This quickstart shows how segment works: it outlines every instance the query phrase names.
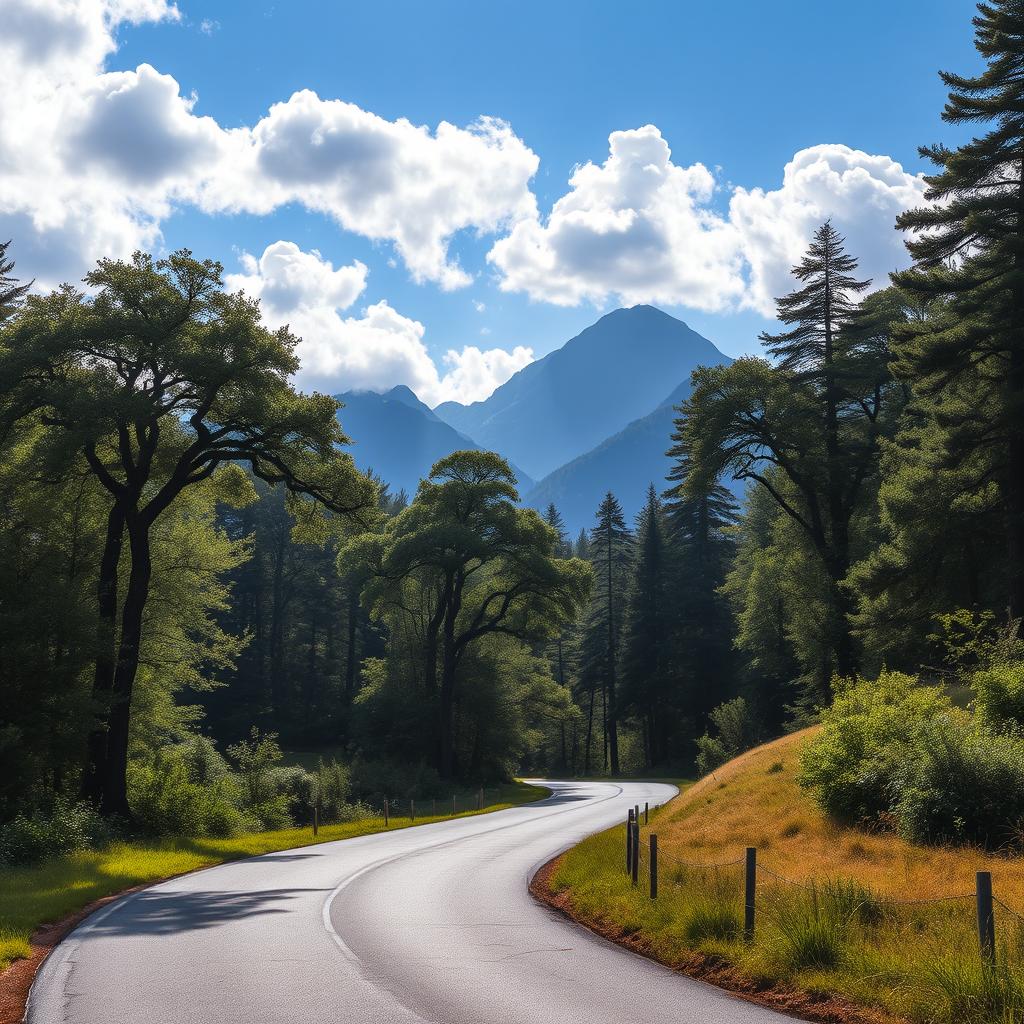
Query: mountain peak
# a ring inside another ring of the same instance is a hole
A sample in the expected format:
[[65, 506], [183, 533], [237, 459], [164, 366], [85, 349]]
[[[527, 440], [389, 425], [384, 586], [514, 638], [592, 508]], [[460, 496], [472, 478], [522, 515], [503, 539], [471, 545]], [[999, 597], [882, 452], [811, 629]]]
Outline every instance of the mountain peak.
[[537, 479], [588, 450], [665, 402], [667, 388], [688, 380], [696, 365], [725, 363], [728, 359], [710, 342], [681, 321], [654, 306], [640, 305], [611, 311], [556, 350], [520, 370], [487, 399], [468, 406], [445, 402], [434, 413], [484, 446], [504, 453]]

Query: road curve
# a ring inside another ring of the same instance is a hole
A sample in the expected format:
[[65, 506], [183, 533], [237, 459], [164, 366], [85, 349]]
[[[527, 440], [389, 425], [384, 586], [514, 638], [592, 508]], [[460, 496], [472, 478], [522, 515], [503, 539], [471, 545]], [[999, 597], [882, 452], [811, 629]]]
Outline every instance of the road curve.
[[497, 1024], [770, 1024], [790, 1019], [673, 972], [604, 941], [532, 900], [527, 883], [539, 865], [585, 836], [624, 819], [631, 805], [664, 802], [674, 787], [650, 783], [551, 782], [551, 798], [500, 812], [262, 856], [200, 871], [127, 896], [90, 917], [53, 951], [38, 975], [29, 1000], [27, 1024]]

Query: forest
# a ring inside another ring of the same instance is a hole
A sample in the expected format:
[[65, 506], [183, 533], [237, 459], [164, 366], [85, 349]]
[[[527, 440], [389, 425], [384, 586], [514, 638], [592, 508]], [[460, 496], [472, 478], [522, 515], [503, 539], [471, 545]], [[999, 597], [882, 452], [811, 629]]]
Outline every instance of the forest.
[[[412, 496], [355, 469], [338, 402], [294, 387], [296, 337], [264, 325], [258, 302], [225, 288], [222, 267], [188, 253], [101, 260], [83, 283], [41, 295], [17, 275], [18, 238], [0, 247], [0, 822], [21, 822], [18, 843], [71, 830], [222, 835], [302, 821], [314, 790], [342, 810], [383, 795], [427, 797], [523, 774], [681, 776], [710, 770], [755, 743], [820, 719], [827, 723], [806, 782], [832, 810], [853, 818], [896, 812], [912, 835], [996, 842], [1018, 813], [1006, 801], [975, 820], [947, 807], [952, 778], [970, 777], [980, 792], [1024, 791], [1024, 647], [1017, 634], [1024, 607], [1024, 11], [1000, 4], [978, 8], [977, 43], [986, 68], [974, 78], [945, 73], [947, 121], [979, 133], [958, 148], [924, 147], [931, 164], [926, 204], [899, 217], [912, 265], [884, 282], [863, 280], [838, 222], [820, 224], [777, 304], [778, 333], [761, 335], [764, 355], [697, 370], [666, 444], [674, 469], [651, 484], [640, 517], [628, 523], [610, 490], [579, 537], [568, 537], [557, 508], [522, 508], [514, 472], [499, 452], [459, 451], [437, 462]], [[921, 777], [889, 779], [911, 750], [946, 753], [920, 759]], [[866, 720], [873, 748], [836, 749]], [[287, 761], [292, 750], [316, 755], [305, 769]], [[900, 709], [884, 727], [879, 708]]]

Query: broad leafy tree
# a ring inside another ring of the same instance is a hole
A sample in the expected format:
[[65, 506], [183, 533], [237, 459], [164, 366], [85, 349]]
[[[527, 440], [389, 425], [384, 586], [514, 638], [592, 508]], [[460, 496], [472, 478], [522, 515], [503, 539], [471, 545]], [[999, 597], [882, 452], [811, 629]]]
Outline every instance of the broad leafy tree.
[[583, 561], [556, 557], [557, 535], [534, 510], [519, 508], [514, 476], [506, 460], [492, 453], [461, 450], [436, 463], [411, 504], [378, 532], [359, 539], [341, 554], [346, 564], [364, 565], [368, 581], [362, 599], [377, 616], [399, 616], [417, 636], [426, 697], [437, 704], [436, 765], [442, 777], [451, 778], [463, 767], [456, 763], [455, 713], [464, 674], [461, 670], [485, 638], [499, 636], [544, 643], [575, 618], [590, 592], [591, 573]]
[[[220, 265], [181, 251], [160, 262], [138, 253], [131, 262], [104, 260], [87, 277], [89, 296], [67, 286], [47, 296], [31, 297], [0, 334], [0, 425], [7, 430], [29, 418], [44, 424], [53, 450], [68, 460], [81, 457], [107, 495], [106, 527], [96, 589], [98, 620], [93, 695], [102, 716], [91, 738], [83, 793], [106, 813], [128, 815], [126, 776], [130, 719], [145, 613], [153, 576], [152, 538], [155, 525], [184, 491], [211, 478], [222, 467], [241, 462], [266, 483], [285, 485], [300, 500], [293, 503], [310, 529], [316, 526], [315, 502], [345, 518], [365, 525], [376, 506], [376, 490], [339, 447], [346, 442], [336, 419], [337, 402], [324, 396], [298, 394], [288, 380], [298, 367], [294, 337], [285, 329], [270, 331], [262, 325], [257, 303], [222, 289]], [[242, 501], [247, 489], [238, 477], [222, 477], [226, 490]]]

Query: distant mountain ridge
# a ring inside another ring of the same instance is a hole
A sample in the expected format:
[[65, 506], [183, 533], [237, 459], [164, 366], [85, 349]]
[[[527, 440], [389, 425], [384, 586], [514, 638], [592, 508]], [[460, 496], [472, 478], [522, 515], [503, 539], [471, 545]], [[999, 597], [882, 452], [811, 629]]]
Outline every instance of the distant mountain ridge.
[[[457, 450], [480, 449], [480, 445], [441, 420], [403, 384], [381, 394], [369, 391], [352, 391], [333, 396], [344, 404], [338, 416], [344, 432], [354, 440], [350, 451], [357, 466], [364, 471], [371, 470], [388, 484], [393, 495], [403, 488], [411, 497], [436, 461]], [[535, 483], [529, 476], [517, 470], [521, 493], [525, 494]]]
[[542, 478], [594, 448], [665, 403], [666, 388], [688, 381], [696, 366], [729, 361], [710, 341], [681, 321], [651, 306], [641, 305], [608, 313], [560, 348], [520, 370], [487, 399], [467, 406], [448, 401], [435, 408], [435, 415], [483, 447], [500, 452], [535, 478]]

